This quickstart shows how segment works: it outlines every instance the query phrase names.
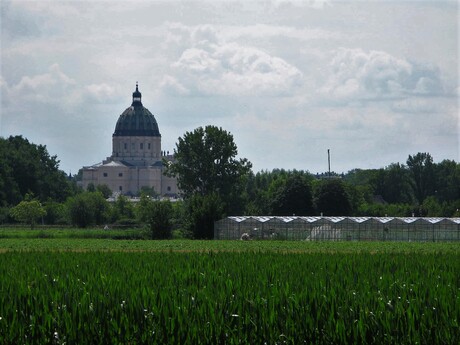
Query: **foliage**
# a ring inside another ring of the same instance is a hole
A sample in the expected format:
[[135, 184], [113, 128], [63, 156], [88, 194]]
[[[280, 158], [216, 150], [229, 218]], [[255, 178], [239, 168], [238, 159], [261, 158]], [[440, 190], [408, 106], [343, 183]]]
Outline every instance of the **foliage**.
[[213, 126], [207, 126], [204, 128], [200, 127], [191, 132], [186, 132], [183, 138], [179, 138], [174, 151], [174, 161], [167, 164], [167, 174], [173, 176], [177, 176], [179, 188], [186, 199], [197, 193], [203, 196], [215, 193], [219, 195], [222, 200], [230, 200], [242, 191], [242, 178], [250, 172], [251, 164], [247, 159], [236, 159], [237, 153], [237, 147], [233, 140], [233, 136], [228, 132], [220, 128]]
[[150, 197], [155, 198], [159, 196], [160, 195], [156, 192], [154, 187], [152, 187], [142, 186], [141, 189], [140, 195], [144, 194]]
[[101, 193], [97, 192], [83, 192], [67, 199], [66, 206], [71, 224], [83, 228], [94, 224], [99, 225], [104, 224], [107, 220], [109, 205]]
[[[166, 251], [145, 253], [131, 252], [15, 252], [3, 253], [0, 274], [3, 292], [0, 296], [0, 343], [9, 344], [32, 343], [63, 343], [70, 344], [91, 343], [172, 344], [274, 344], [278, 343], [347, 344], [456, 344], [460, 341], [458, 294], [458, 275], [460, 260], [458, 253], [437, 253], [410, 252], [402, 254], [386, 252], [333, 251], [337, 244], [322, 252], [290, 254], [264, 251], [224, 252], [168, 252], [166, 241], [158, 241]], [[252, 241], [233, 241], [229, 243], [250, 246]]]
[[[245, 159], [237, 159], [237, 149], [231, 134], [218, 127], [208, 126], [187, 133], [180, 139], [175, 150], [176, 158], [167, 168], [169, 175], [177, 175], [186, 200], [197, 194], [204, 196], [215, 195], [209, 198], [219, 200], [213, 212], [211, 205], [207, 205], [208, 211], [204, 212], [203, 199], [175, 204], [171, 221], [175, 230], [195, 237], [191, 231], [198, 232], [198, 224], [192, 225], [192, 220], [202, 222], [205, 213], [228, 215], [276, 215], [325, 214], [384, 216], [418, 216], [451, 217], [460, 215], [460, 164], [452, 160], [445, 160], [435, 164], [430, 153], [417, 153], [408, 157], [406, 164], [392, 163], [382, 169], [354, 169], [345, 174], [333, 173], [334, 178], [329, 178], [327, 173], [312, 175], [307, 171], [276, 169], [251, 173], [251, 164]], [[56, 156], [50, 156], [45, 146], [33, 144], [21, 136], [12, 136], [6, 139], [0, 138], [0, 223], [7, 223], [13, 220], [10, 209], [24, 200], [27, 193], [33, 193], [47, 211], [42, 221], [47, 224], [62, 224], [69, 223], [83, 227], [108, 222], [130, 224], [134, 222], [135, 212], [133, 205], [122, 198], [112, 205], [87, 194], [77, 196], [81, 191], [75, 181], [81, 178], [81, 170], [72, 178], [59, 170], [59, 162]], [[323, 204], [321, 202], [323, 187], [330, 180], [336, 180], [344, 191], [339, 199], [333, 197]], [[108, 185], [91, 185], [87, 189], [94, 195], [97, 191], [104, 199], [112, 195]], [[316, 210], [311, 209], [307, 184], [311, 185]], [[156, 197], [153, 189], [143, 188], [143, 193]], [[205, 237], [209, 237], [212, 232], [208, 229]]]
[[171, 238], [172, 234], [172, 217], [173, 209], [170, 201], [156, 201], [152, 202], [151, 211], [149, 220], [151, 239], [167, 239]]
[[187, 228], [188, 232], [192, 234], [193, 238], [198, 239], [212, 239], [214, 236], [214, 222], [224, 217], [224, 209], [223, 202], [217, 194], [212, 194], [203, 196], [199, 194], [196, 194], [188, 199], [186, 203], [188, 221]]
[[147, 223], [150, 217], [150, 213], [153, 201], [150, 196], [144, 193], [141, 193], [140, 199], [135, 209], [136, 217], [138, 220], [142, 222]]
[[192, 132], [186, 132], [183, 138], [179, 138], [174, 155], [174, 162], [165, 162], [167, 175], [177, 177], [178, 185], [184, 198], [187, 202], [185, 219], [186, 223], [185, 230], [196, 238], [213, 238], [213, 223], [226, 213], [242, 213], [244, 209], [244, 189], [252, 164], [246, 159], [237, 159], [237, 147], [233, 140], [233, 136], [229, 132], [214, 126], [198, 127]]
[[441, 202], [452, 202], [456, 200], [460, 200], [460, 165], [454, 161], [450, 160], [444, 160], [438, 164], [434, 165], [435, 184], [435, 188], [434, 196]]
[[434, 169], [433, 164], [433, 160], [432, 156], [428, 153], [418, 153], [413, 156], [409, 155], [407, 162], [408, 168], [411, 175], [411, 186], [419, 205], [421, 205], [427, 196], [432, 195], [435, 190]]
[[326, 180], [322, 180], [317, 184], [314, 196], [316, 208], [318, 213], [321, 213], [325, 216], [346, 216], [350, 215], [352, 206], [350, 200], [350, 198], [348, 194], [343, 181], [336, 178]]
[[46, 215], [44, 217], [44, 223], [48, 225], [60, 224], [64, 224], [67, 223], [66, 216], [66, 210], [64, 204], [53, 201], [48, 201], [43, 204], [43, 205], [46, 211]]
[[[248, 177], [246, 183], [246, 188], [245, 197], [247, 200], [246, 215], [273, 215], [273, 203], [275, 199], [281, 197], [280, 193], [286, 185], [288, 180], [293, 180], [300, 179], [310, 185], [313, 178], [311, 174], [305, 171], [279, 169], [275, 169], [271, 171], [261, 171], [255, 174], [251, 173]], [[290, 197], [285, 194], [287, 199]], [[308, 190], [304, 192], [308, 194]]]
[[302, 216], [313, 215], [314, 212], [312, 194], [312, 189], [309, 181], [305, 178], [299, 175], [294, 175], [286, 178], [282, 186], [279, 187], [271, 203], [272, 215], [283, 216], [295, 215]]
[[136, 208], [137, 214], [137, 218], [141, 221], [149, 225], [150, 238], [155, 239], [167, 239], [171, 238], [174, 219], [174, 210], [172, 204], [169, 200], [161, 201], [152, 199], [147, 195], [143, 193]]
[[26, 139], [21, 136], [10, 136], [8, 139], [0, 138], [0, 206], [9, 206], [17, 204], [22, 201], [27, 193], [33, 193], [39, 201], [46, 201], [49, 199], [60, 202], [64, 201], [73, 192], [73, 188], [66, 174], [59, 170], [59, 161], [56, 156], [50, 156], [45, 146], [32, 144]]
[[20, 222], [28, 223], [31, 227], [33, 229], [37, 221], [42, 217], [46, 215], [46, 211], [44, 207], [40, 203], [38, 200], [23, 200], [19, 204], [12, 208], [10, 212], [13, 218]]
[[0, 224], [8, 223], [10, 219], [11, 215], [10, 214], [10, 208], [4, 207], [0, 207]]
[[407, 204], [392, 204], [370, 203], [363, 203], [358, 207], [357, 215], [361, 216], [382, 217], [388, 216], [397, 217], [411, 217], [414, 213], [414, 209], [411, 205]]
[[133, 205], [128, 199], [126, 196], [122, 195], [118, 195], [112, 207], [111, 212], [111, 221], [114, 222], [121, 220], [125, 220], [134, 219], [135, 217], [135, 213]]
[[96, 191], [100, 192], [104, 197], [106, 199], [107, 199], [112, 196], [112, 191], [108, 185], [104, 184], [100, 184], [96, 186]]
[[86, 191], [89, 192], [94, 192], [96, 191], [96, 187], [95, 187], [94, 183], [90, 182], [87, 186], [87, 187]]

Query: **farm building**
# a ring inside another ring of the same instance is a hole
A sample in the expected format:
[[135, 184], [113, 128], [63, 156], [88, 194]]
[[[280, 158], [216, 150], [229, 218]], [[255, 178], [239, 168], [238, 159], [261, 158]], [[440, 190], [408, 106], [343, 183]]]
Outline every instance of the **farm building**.
[[408, 218], [390, 217], [300, 217], [251, 216], [242, 216], [238, 217], [227, 217], [214, 223], [214, 239], [239, 239], [243, 237], [255, 239], [281, 239], [315, 241], [319, 240], [356, 241], [460, 241], [460, 218], [426, 218], [412, 217]]

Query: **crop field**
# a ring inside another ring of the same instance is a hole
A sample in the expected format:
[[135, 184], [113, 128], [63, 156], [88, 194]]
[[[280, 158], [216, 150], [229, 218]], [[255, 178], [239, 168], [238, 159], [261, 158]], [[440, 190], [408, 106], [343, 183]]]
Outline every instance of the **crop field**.
[[460, 344], [460, 245], [448, 243], [345, 243], [266, 241], [141, 241], [82, 239], [0, 239], [0, 344], [314, 344]]

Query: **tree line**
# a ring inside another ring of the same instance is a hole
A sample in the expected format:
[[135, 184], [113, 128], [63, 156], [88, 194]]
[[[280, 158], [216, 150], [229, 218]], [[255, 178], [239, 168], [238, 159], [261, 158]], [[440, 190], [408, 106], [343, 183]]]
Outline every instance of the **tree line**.
[[343, 174], [312, 174], [305, 170], [291, 170], [277, 169], [254, 173], [250, 162], [244, 158], [237, 159], [238, 151], [231, 133], [214, 126], [205, 126], [184, 134], [176, 143], [174, 163], [165, 165], [167, 175], [177, 176], [179, 188], [182, 192], [182, 200], [177, 202], [159, 201], [147, 190], [140, 195], [139, 202], [133, 203], [123, 196], [119, 197], [111, 204], [106, 200], [112, 193], [106, 185], [90, 185], [86, 191], [77, 186], [78, 176], [71, 177], [59, 169], [59, 161], [56, 156], [50, 156], [45, 146], [33, 144], [21, 136], [12, 136], [6, 139], [0, 137], [0, 223], [25, 222], [33, 226], [37, 223], [48, 224], [64, 224], [81, 227], [100, 226], [111, 224], [122, 226], [146, 226], [152, 238], [170, 238], [174, 230], [182, 236], [194, 238], [212, 238], [214, 221], [230, 215], [306, 216], [313, 215], [336, 216], [416, 216], [451, 217], [460, 216], [460, 164], [451, 160], [444, 160], [435, 164], [430, 153], [417, 153], [409, 156], [404, 164], [393, 163], [382, 169], [355, 169]]

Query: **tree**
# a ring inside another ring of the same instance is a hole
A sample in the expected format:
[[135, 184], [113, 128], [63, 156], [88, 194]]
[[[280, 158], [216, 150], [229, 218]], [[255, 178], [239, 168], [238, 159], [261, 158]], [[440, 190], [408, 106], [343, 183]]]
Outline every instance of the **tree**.
[[209, 195], [215, 193], [226, 203], [226, 207], [229, 208], [236, 197], [241, 195], [244, 185], [244, 178], [248, 175], [251, 170], [251, 163], [246, 159], [236, 159], [237, 153], [237, 147], [233, 140], [233, 136], [228, 132], [220, 128], [213, 126], [207, 126], [204, 128], [200, 127], [191, 132], [186, 132], [183, 138], [179, 138], [178, 142], [174, 151], [174, 162], [166, 162], [166, 171], [168, 175], [177, 177], [179, 189], [186, 200], [195, 194], [203, 196]]
[[315, 192], [315, 203], [318, 212], [326, 216], [346, 216], [350, 215], [352, 207], [350, 202], [350, 198], [343, 183], [340, 179], [332, 179], [320, 181]]
[[418, 153], [413, 156], [409, 155], [407, 162], [411, 177], [411, 185], [415, 196], [417, 200], [419, 205], [422, 205], [424, 200], [428, 196], [433, 195], [435, 190], [435, 184], [433, 164], [433, 160], [432, 156], [428, 153]]
[[113, 206], [112, 210], [113, 212], [112, 217], [112, 221], [123, 220], [129, 220], [134, 218], [134, 208], [132, 204], [127, 197], [123, 195], [119, 195], [116, 200]]
[[301, 216], [312, 215], [314, 212], [311, 186], [307, 179], [299, 175], [294, 175], [287, 178], [281, 188], [279, 188], [272, 202], [272, 215], [285, 216], [296, 215]]
[[96, 186], [95, 188], [94, 182], [93, 184], [92, 182], [88, 184], [86, 191], [91, 192], [95, 192], [96, 190]]
[[107, 219], [107, 216], [109, 205], [101, 193], [97, 192], [83, 192], [67, 199], [66, 206], [69, 216], [71, 224], [75, 225], [82, 228], [95, 224], [98, 225], [104, 224]]
[[212, 239], [214, 236], [214, 222], [220, 219], [224, 216], [224, 211], [223, 202], [217, 194], [211, 194], [203, 196], [199, 194], [196, 194], [187, 200], [187, 204], [188, 224], [187, 229], [195, 239]]
[[153, 239], [167, 239], [172, 237], [172, 233], [174, 213], [174, 209], [172, 204], [169, 200], [159, 201], [151, 199], [149, 195], [142, 193], [138, 204], [136, 208], [137, 216], [140, 221], [149, 224], [150, 236]]
[[33, 229], [37, 221], [42, 217], [46, 215], [46, 211], [44, 207], [40, 203], [38, 200], [24, 200], [17, 205], [11, 209], [10, 213], [13, 218], [20, 222], [28, 223], [31, 227]]
[[50, 156], [45, 146], [32, 144], [26, 139], [21, 136], [11, 136], [7, 139], [0, 138], [0, 206], [14, 205], [22, 201], [27, 193], [33, 193], [37, 199], [43, 202], [50, 199], [56, 201], [63, 202], [72, 192], [70, 182], [67, 175], [59, 169], [59, 161], [56, 156]]
[[151, 197], [155, 198], [159, 196], [159, 193], [156, 192], [154, 187], [142, 186], [141, 188], [140, 195], [144, 194]]
[[59, 203], [54, 201], [48, 201], [43, 204], [43, 206], [46, 210], [46, 214], [44, 217], [44, 223], [50, 225], [58, 224], [61, 223], [65, 222], [65, 207], [63, 203]]
[[384, 189], [382, 193], [384, 200], [390, 203], [408, 203], [412, 202], [411, 194], [408, 171], [405, 166], [398, 163], [393, 163], [388, 166], [385, 170], [384, 183]]
[[104, 197], [106, 199], [107, 199], [112, 196], [112, 191], [108, 185], [106, 184], [100, 184], [96, 186], [96, 191], [100, 192]]
[[153, 201], [152, 203], [149, 220], [150, 230], [151, 235], [152, 239], [167, 239], [171, 238], [172, 234], [172, 223], [173, 209], [170, 201], [166, 200], [164, 201]]
[[151, 211], [151, 209], [153, 201], [148, 194], [144, 193], [141, 193], [140, 200], [135, 209], [137, 219], [141, 222], [147, 223], [149, 219]]
[[460, 199], [460, 164], [459, 164], [452, 160], [443, 160], [441, 163], [435, 164], [434, 168], [435, 172], [436, 184], [435, 197], [440, 201], [446, 201], [450, 202]]

